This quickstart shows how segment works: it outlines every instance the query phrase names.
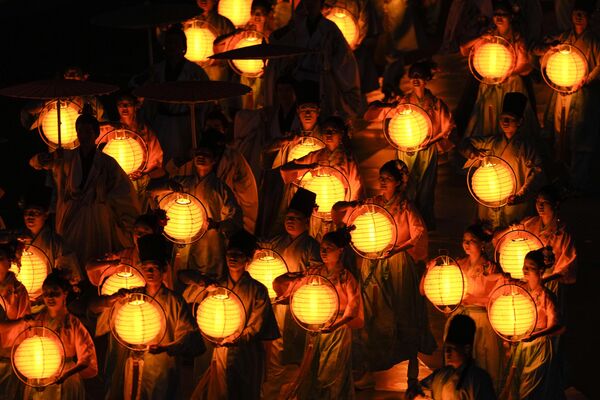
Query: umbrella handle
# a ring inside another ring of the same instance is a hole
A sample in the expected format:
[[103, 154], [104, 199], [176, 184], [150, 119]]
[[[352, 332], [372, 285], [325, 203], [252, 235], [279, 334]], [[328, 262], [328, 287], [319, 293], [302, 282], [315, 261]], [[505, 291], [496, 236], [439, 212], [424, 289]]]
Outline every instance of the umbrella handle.
[[59, 150], [62, 146], [61, 139], [61, 117], [60, 115], [61, 101], [59, 97], [57, 100], [57, 128], [58, 144], [58, 148]]

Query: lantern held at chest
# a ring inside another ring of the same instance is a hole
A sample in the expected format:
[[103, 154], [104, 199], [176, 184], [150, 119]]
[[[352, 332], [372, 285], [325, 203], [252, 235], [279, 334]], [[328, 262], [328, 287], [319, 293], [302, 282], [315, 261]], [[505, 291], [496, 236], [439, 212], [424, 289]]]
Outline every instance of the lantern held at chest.
[[554, 90], [563, 94], [569, 94], [578, 91], [588, 74], [588, 67], [586, 59], [583, 53], [577, 48], [568, 44], [564, 44], [548, 49], [541, 61], [542, 71], [542, 75], [546, 83]]
[[167, 224], [164, 229], [164, 234], [167, 239], [177, 244], [190, 244], [200, 239], [204, 234], [208, 227], [208, 218], [206, 210], [202, 203], [194, 196], [188, 193], [176, 192], [171, 192], [163, 197], [159, 202], [159, 208], [165, 211], [168, 219]]
[[359, 28], [355, 17], [346, 9], [338, 7], [333, 7], [325, 14], [326, 18], [335, 23], [346, 40], [351, 49], [356, 49], [360, 43], [359, 42]]
[[273, 281], [279, 276], [289, 272], [286, 264], [282, 257], [275, 251], [268, 249], [261, 249], [256, 252], [252, 261], [247, 268], [248, 273], [256, 280], [260, 282], [268, 288], [269, 296], [272, 300], [277, 296], [273, 287]]
[[244, 25], [250, 20], [251, 16], [251, 12], [252, 0], [220, 0], [218, 3], [218, 14], [219, 14], [227, 18], [237, 27]]
[[191, 61], [200, 64], [206, 63], [210, 61], [208, 57], [214, 54], [213, 44], [216, 37], [215, 30], [207, 23], [198, 19], [194, 19], [184, 23], [184, 30], [187, 40], [187, 47], [186, 58]]
[[535, 328], [537, 319], [537, 313], [536, 306], [532, 297], [526, 290], [519, 286], [514, 284], [506, 284], [495, 289], [492, 293], [487, 307], [489, 320], [492, 327], [499, 336], [503, 339], [512, 342], [516, 342], [530, 335]]
[[320, 166], [305, 173], [299, 182], [300, 186], [316, 194], [316, 201], [318, 208], [314, 213], [315, 217], [326, 219], [331, 219], [331, 209], [336, 202], [350, 199], [350, 190], [348, 182], [345, 176], [338, 170], [332, 167]]
[[397, 228], [394, 219], [386, 209], [380, 206], [373, 204], [366, 204], [359, 207], [355, 208], [349, 216], [348, 225], [355, 228], [350, 232], [351, 238], [351, 245], [355, 252], [364, 258], [373, 259], [384, 258], [387, 252], [393, 248], [396, 242], [397, 234]]
[[475, 161], [468, 170], [467, 179], [468, 187], [471, 194], [477, 202], [487, 207], [494, 208], [506, 205], [510, 196], [515, 194], [516, 190], [516, 178], [514, 172], [508, 163], [499, 157], [493, 156], [486, 156], [485, 158]]
[[509, 273], [513, 279], [522, 279], [524, 276], [523, 271], [524, 259], [528, 252], [542, 248], [543, 244], [537, 236], [527, 230], [521, 229], [512, 229], [500, 237], [496, 245], [496, 251], [495, 256], [496, 260], [500, 265], [505, 273]]
[[423, 282], [425, 295], [438, 310], [445, 313], [450, 313], [456, 310], [460, 305], [467, 293], [467, 280], [458, 264], [453, 258], [446, 256], [440, 256], [433, 260], [433, 264], [427, 271]]
[[22, 251], [19, 260], [11, 265], [10, 270], [14, 272], [17, 278], [26, 288], [30, 299], [34, 300], [41, 295], [42, 287], [43, 282], [51, 271], [52, 266], [50, 261], [43, 250], [33, 245], [26, 245]]
[[323, 327], [330, 325], [335, 322], [339, 307], [339, 299], [335, 288], [329, 280], [319, 275], [307, 275], [294, 290], [291, 296], [290, 305], [292, 313], [297, 323], [303, 328], [309, 331], [318, 331]]
[[110, 327], [113, 334], [118, 341], [125, 346], [133, 350], [142, 351], [147, 350], [150, 345], [160, 343], [164, 336], [166, 331], [166, 318], [165, 313], [161, 305], [154, 298], [142, 293], [133, 293], [119, 300], [112, 307], [110, 313]]
[[[263, 75], [267, 60], [255, 59], [235, 59], [229, 60], [229, 64], [236, 73], [249, 78], [256, 78]], [[265, 37], [262, 33], [252, 30], [247, 30], [239, 33], [232, 38], [227, 48], [227, 51], [245, 47], [258, 45], [266, 41]]]
[[325, 147], [325, 143], [321, 140], [315, 137], [310, 136], [306, 136], [299, 139], [298, 143], [293, 146], [288, 153], [287, 163], [301, 158], [307, 155], [312, 152], [319, 150]]
[[[76, 129], [76, 121], [79, 116], [81, 110], [79, 106], [72, 102], [62, 100], [60, 103], [60, 122], [61, 126], [60, 130], [61, 142], [62, 147], [68, 149], [73, 149], [79, 146]], [[59, 147], [58, 129], [58, 122], [57, 101], [50, 101], [45, 105], [40, 114], [39, 118], [40, 122], [39, 126], [40, 134], [42, 138], [50, 148], [55, 148]]]
[[106, 134], [100, 141], [99, 148], [102, 143], [106, 143], [101, 151], [114, 158], [126, 174], [130, 175], [135, 172], [142, 172], [146, 166], [148, 158], [148, 152], [146, 144], [142, 138], [138, 134], [133, 131], [125, 129], [117, 129]]
[[413, 104], [407, 103], [399, 105], [388, 112], [384, 120], [384, 132], [387, 140], [393, 147], [401, 151], [408, 152], [414, 152], [426, 147], [432, 135], [432, 124], [431, 119], [425, 110]]
[[499, 84], [509, 77], [515, 67], [516, 61], [516, 54], [512, 45], [505, 39], [499, 36], [492, 36], [490, 37], [484, 37], [477, 41], [471, 49], [469, 57], [469, 66], [474, 77], [484, 84]]
[[244, 329], [246, 322], [246, 315], [244, 307], [239, 297], [232, 291], [224, 287], [218, 287], [214, 290], [205, 290], [200, 293], [194, 303], [199, 303], [196, 311], [196, 320], [200, 330], [204, 337], [213, 342], [218, 344], [224, 339], [233, 336], [238, 337]]
[[100, 295], [105, 295], [109, 296], [117, 292], [121, 289], [129, 289], [143, 287], [147, 284], [142, 274], [135, 268], [129, 265], [121, 264], [115, 268], [109, 267], [104, 271], [100, 279], [100, 284], [98, 288]]

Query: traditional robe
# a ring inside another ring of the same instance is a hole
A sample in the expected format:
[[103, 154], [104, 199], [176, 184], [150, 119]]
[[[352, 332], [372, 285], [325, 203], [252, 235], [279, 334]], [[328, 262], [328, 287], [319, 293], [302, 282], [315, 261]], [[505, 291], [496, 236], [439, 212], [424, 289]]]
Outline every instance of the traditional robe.
[[421, 382], [423, 386], [431, 390], [433, 399], [448, 400], [496, 400], [496, 395], [489, 374], [483, 369], [476, 366], [472, 363], [468, 363], [457, 369], [450, 366], [443, 367], [436, 370]]

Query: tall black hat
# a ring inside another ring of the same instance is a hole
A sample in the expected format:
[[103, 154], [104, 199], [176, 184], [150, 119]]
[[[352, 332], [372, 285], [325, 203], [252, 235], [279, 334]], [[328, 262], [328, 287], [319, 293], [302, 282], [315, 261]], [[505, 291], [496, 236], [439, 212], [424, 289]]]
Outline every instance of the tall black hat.
[[451, 319], [445, 341], [457, 345], [473, 345], [476, 327], [473, 319], [469, 316], [458, 314]]
[[51, 201], [52, 193], [52, 189], [45, 186], [36, 186], [28, 189], [20, 198], [19, 202], [19, 206], [24, 210], [31, 208], [39, 208], [45, 211], [49, 209]]
[[288, 209], [297, 211], [301, 213], [306, 217], [310, 217], [315, 207], [316, 195], [315, 193], [300, 187], [291, 200]]
[[596, 1], [590, 0], [575, 0], [572, 10], [573, 11], [577, 10], [578, 11], [583, 11], [589, 14], [592, 14], [595, 8], [595, 5]]
[[142, 263], [150, 261], [155, 262], [162, 267], [167, 264], [168, 257], [170, 246], [164, 236], [157, 234], [149, 234], [138, 238], [137, 242], [140, 260]]
[[505, 94], [503, 101], [502, 114], [508, 114], [512, 115], [517, 118], [523, 118], [526, 105], [527, 105], [527, 98], [524, 94], [517, 92], [510, 92]]
[[296, 99], [296, 103], [299, 105], [310, 103], [319, 105], [321, 101], [320, 100], [320, 87], [318, 82], [312, 81], [301, 81], [297, 83], [295, 89]]
[[255, 236], [245, 230], [240, 230], [232, 235], [229, 239], [227, 247], [228, 250], [234, 249], [239, 250], [243, 253], [249, 258], [253, 256], [255, 251], [258, 247], [257, 240]]

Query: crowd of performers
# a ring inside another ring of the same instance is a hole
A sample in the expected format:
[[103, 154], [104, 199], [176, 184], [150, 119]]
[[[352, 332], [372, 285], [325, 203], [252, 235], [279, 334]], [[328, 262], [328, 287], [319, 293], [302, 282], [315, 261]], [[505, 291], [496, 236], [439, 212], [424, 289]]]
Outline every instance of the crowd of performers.
[[[323, 3], [318, 0], [303, 0], [289, 24], [271, 32], [271, 5], [256, 1], [251, 22], [273, 42], [323, 50], [319, 53], [271, 62], [264, 77], [250, 82], [259, 94], [233, 115], [236, 103], [224, 100], [217, 106], [199, 106], [202, 131], [193, 150], [188, 106], [143, 101], [125, 90], [115, 97], [119, 121], [105, 121], [103, 107], [97, 98], [80, 99], [87, 105], [75, 123], [79, 147], [36, 154], [28, 164], [48, 176], [48, 188], [33, 188], [22, 196], [23, 228], [0, 245], [0, 292], [6, 306], [0, 313], [0, 398], [86, 399], [84, 379], [100, 379], [106, 399], [123, 398], [133, 378], [126, 373], [130, 351], [110, 335], [110, 307], [129, 293], [124, 289], [112, 295], [97, 294], [103, 272], [124, 263], [141, 269], [145, 282], [143, 292], [157, 300], [166, 313], [166, 337], [143, 354], [144, 370], [139, 386], [141, 399], [173, 399], [182, 397], [182, 365], [193, 366], [193, 399], [352, 399], [356, 389], [374, 388], [374, 374], [407, 360], [407, 398], [423, 398], [426, 388], [434, 399], [551, 399], [564, 397], [565, 381], [564, 344], [560, 339], [565, 329], [565, 286], [575, 284], [577, 255], [572, 239], [558, 212], [566, 190], [584, 194], [589, 189], [592, 157], [598, 145], [599, 113], [593, 110], [598, 98], [600, 42], [589, 26], [593, 1], [575, 1], [567, 31], [544, 41], [534, 22], [519, 30], [512, 3], [496, 2], [488, 11], [483, 4], [479, 13], [492, 19], [480, 36], [463, 40], [467, 26], [458, 26], [454, 19], [466, 2], [454, 2], [446, 28], [451, 33], [443, 48], [466, 53], [482, 36], [502, 36], [516, 48], [517, 62], [511, 76], [499, 85], [481, 84], [462, 139], [448, 140], [456, 125], [448, 106], [426, 87], [437, 71], [432, 61], [415, 62], [407, 69], [412, 91], [400, 91], [398, 71], [404, 69], [397, 51], [384, 74], [385, 101], [364, 106], [363, 94], [378, 87], [369, 82], [369, 51], [380, 45], [371, 25], [364, 47], [352, 51], [335, 25], [321, 14]], [[434, 209], [439, 155], [451, 152], [468, 160], [466, 165], [485, 155], [502, 156], [516, 173], [516, 192], [502, 208], [479, 207], [462, 235], [463, 257], [456, 260], [468, 282], [468, 292], [458, 310], [449, 317], [444, 340], [445, 365], [420, 382], [418, 353], [431, 354], [436, 348], [422, 286], [423, 275], [431, 265], [428, 232], [437, 229]], [[526, 254], [520, 285], [531, 294], [539, 314], [534, 331], [515, 346], [508, 347], [491, 328], [486, 309], [491, 291], [512, 279], [494, 262], [493, 249], [503, 232], [517, 222], [542, 240], [544, 248]], [[376, 194], [369, 198], [352, 148], [350, 119], [382, 120], [390, 107], [407, 102], [423, 108], [432, 120], [433, 136], [427, 147], [412, 153], [398, 151], [396, 160], [381, 160]], [[65, 346], [66, 366], [57, 381], [41, 392], [21, 383], [10, 364], [13, 338], [31, 324], [42, 324], [57, 332]], [[590, 72], [579, 91], [567, 96], [553, 94], [542, 121], [538, 121], [530, 74], [544, 50], [563, 41], [577, 46], [586, 57]], [[203, 338], [191, 313], [198, 293], [222, 285], [239, 296], [247, 316], [242, 333], [215, 343]], [[161, 33], [166, 59], [131, 80], [131, 85], [182, 80], [228, 79], [232, 72], [226, 64], [196, 65], [186, 59], [186, 36], [176, 25]], [[307, 274], [320, 274], [333, 284], [340, 300], [336, 320], [316, 334], [309, 334], [294, 321], [288, 299]], [[386, 208], [397, 225], [396, 242], [383, 258], [361, 259], [350, 247], [349, 213], [367, 202]], [[208, 229], [201, 239], [183, 248], [171, 245], [162, 234], [169, 222], [155, 200], [172, 190], [190, 192], [204, 204], [209, 218]], [[332, 206], [330, 220], [315, 218], [315, 194], [297, 186], [297, 179], [320, 164], [337, 168], [347, 179], [351, 197]], [[128, 176], [114, 159], [102, 152], [102, 134], [122, 126], [138, 133], [146, 141], [150, 158], [144, 171]], [[42, 249], [54, 268], [44, 281], [41, 293], [28, 293], [11, 269], [26, 244]], [[271, 283], [277, 295], [272, 303], [267, 288], [245, 271], [258, 248], [271, 248], [283, 256], [289, 271]], [[215, 0], [197, 0], [203, 16], [224, 35], [236, 34], [233, 25], [216, 11]], [[288, 158], [290, 149], [306, 136], [321, 139], [325, 147], [293, 161]], [[22, 122], [29, 128], [38, 125], [39, 104], [23, 109]], [[557, 107], [567, 104], [566, 138], [558, 135]], [[521, 13], [535, 22], [537, 8], [521, 6]], [[368, 15], [369, 2], [356, 1], [357, 10]], [[86, 79], [79, 69], [70, 69], [67, 78]], [[395, 31], [384, 31], [381, 37], [394, 38]]]

